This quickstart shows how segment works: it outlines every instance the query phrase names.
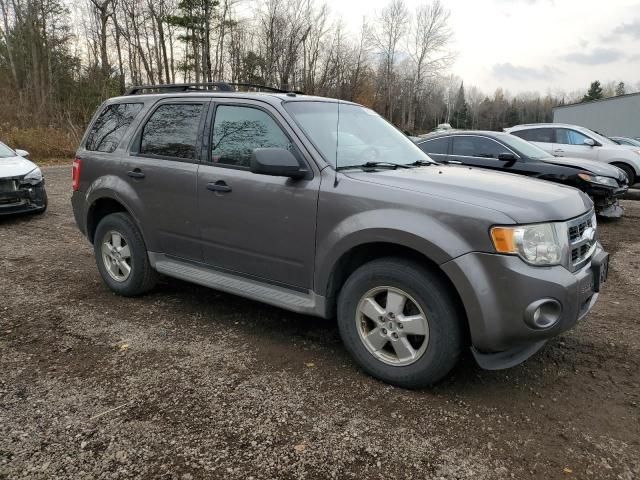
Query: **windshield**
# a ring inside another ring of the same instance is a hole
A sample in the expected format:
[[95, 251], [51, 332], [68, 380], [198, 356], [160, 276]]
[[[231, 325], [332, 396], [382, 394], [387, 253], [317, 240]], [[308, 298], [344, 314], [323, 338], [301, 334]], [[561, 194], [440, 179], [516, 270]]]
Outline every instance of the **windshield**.
[[432, 162], [430, 158], [402, 133], [372, 110], [360, 106], [333, 102], [298, 101], [285, 103], [285, 108], [304, 131], [329, 164], [335, 167], [343, 168], [353, 166], [360, 166], [369, 162], [390, 162], [406, 165], [418, 162]]
[[618, 145], [617, 143], [610, 139], [592, 130], [583, 127], [584, 129], [584, 133], [591, 137], [595, 140], [603, 145]]
[[508, 146], [518, 151], [523, 155], [532, 159], [539, 160], [551, 157], [551, 155], [537, 146], [514, 135], [508, 134], [500, 137], [500, 139]]
[[4, 158], [15, 157], [16, 153], [0, 141], [0, 158]]

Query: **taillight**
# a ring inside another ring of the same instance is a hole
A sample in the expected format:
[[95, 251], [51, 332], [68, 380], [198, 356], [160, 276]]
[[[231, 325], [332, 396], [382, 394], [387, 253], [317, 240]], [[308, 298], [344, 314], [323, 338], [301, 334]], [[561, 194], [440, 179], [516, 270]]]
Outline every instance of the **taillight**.
[[75, 191], [79, 190], [80, 182], [81, 166], [82, 162], [80, 158], [76, 158], [73, 163], [72, 170], [72, 185], [73, 191]]

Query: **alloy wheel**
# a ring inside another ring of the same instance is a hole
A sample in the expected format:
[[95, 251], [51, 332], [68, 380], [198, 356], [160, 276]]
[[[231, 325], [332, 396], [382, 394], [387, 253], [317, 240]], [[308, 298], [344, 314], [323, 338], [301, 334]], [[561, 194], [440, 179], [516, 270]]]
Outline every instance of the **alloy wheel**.
[[413, 364], [421, 358], [427, 348], [429, 340], [429, 325], [428, 320], [422, 308], [409, 294], [400, 289], [393, 287], [386, 286], [373, 288], [363, 295], [358, 305], [355, 319], [360, 339], [371, 354], [379, 360], [387, 364], [395, 366], [405, 366]]

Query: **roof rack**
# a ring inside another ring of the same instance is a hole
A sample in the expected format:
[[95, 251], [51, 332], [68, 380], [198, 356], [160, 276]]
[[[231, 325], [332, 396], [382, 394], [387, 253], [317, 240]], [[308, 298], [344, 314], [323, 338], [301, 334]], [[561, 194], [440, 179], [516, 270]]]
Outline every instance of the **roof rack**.
[[279, 93], [288, 93], [303, 94], [303, 92], [286, 90], [257, 84], [247, 83], [208, 82], [201, 83], [164, 84], [154, 85], [142, 85], [132, 87], [125, 92], [125, 95], [137, 95], [147, 93], [195, 92], [215, 90], [222, 92], [236, 92], [236, 87], [254, 88], [258, 90]]

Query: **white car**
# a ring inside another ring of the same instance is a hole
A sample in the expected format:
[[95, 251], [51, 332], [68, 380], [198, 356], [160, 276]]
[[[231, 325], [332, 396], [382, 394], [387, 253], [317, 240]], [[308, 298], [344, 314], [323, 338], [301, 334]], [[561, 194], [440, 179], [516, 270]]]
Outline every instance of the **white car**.
[[28, 152], [21, 150], [13, 150], [0, 141], [0, 216], [11, 214], [32, 212], [37, 213], [42, 213], [46, 210], [48, 202], [43, 174], [36, 164], [27, 159]]
[[574, 125], [554, 123], [549, 124], [527, 124], [504, 129], [504, 131], [517, 136], [533, 143], [552, 155], [559, 157], [584, 158], [609, 163], [625, 171], [629, 180], [629, 186], [640, 180], [640, 147], [621, 145], [589, 129]]

